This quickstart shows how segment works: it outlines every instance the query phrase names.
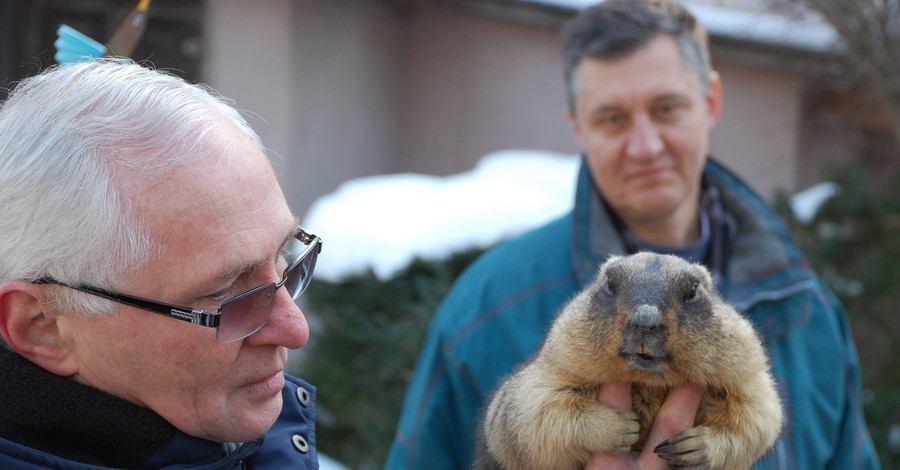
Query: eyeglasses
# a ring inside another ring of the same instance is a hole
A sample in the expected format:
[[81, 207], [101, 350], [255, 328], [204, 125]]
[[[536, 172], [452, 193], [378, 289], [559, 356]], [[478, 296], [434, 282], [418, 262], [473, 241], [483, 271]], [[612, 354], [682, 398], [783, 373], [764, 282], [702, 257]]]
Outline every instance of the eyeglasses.
[[259, 286], [237, 295], [221, 303], [216, 313], [210, 311], [175, 305], [87, 286], [71, 285], [47, 277], [32, 282], [36, 284], [56, 284], [133, 307], [202, 326], [216, 328], [216, 340], [221, 343], [228, 343], [248, 337], [259, 330], [267, 323], [273, 308], [273, 301], [276, 289], [285, 286], [294, 301], [302, 294], [309, 285], [322, 245], [322, 239], [298, 226], [296, 235], [289, 239], [281, 251], [286, 260], [291, 260], [280, 281]]

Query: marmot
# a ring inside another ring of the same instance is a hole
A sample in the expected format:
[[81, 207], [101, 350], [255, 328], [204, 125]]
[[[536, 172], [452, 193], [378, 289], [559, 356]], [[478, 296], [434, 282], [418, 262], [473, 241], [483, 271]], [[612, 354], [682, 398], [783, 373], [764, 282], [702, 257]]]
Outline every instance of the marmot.
[[[675, 256], [641, 253], [623, 257], [613, 256], [602, 265], [595, 281], [564, 306], [537, 354], [505, 380], [495, 392], [479, 425], [475, 469], [557, 470], [582, 469], [593, 453], [641, 450], [656, 415], [669, 389], [685, 383], [699, 384], [705, 390], [694, 426], [672, 437], [665, 448], [654, 450], [675, 468], [748, 470], [774, 443], [782, 428], [782, 408], [764, 349], [751, 324], [716, 294], [709, 271]], [[602, 383], [631, 382], [633, 411], [612, 409], [597, 399]]]

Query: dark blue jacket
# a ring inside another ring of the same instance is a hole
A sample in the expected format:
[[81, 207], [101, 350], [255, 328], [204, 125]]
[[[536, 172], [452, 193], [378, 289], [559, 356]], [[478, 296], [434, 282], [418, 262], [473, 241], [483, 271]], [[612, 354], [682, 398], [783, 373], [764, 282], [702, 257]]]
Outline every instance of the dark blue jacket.
[[[594, 278], [598, 266], [611, 254], [625, 254], [625, 244], [598, 196], [586, 166], [582, 164], [573, 211], [556, 221], [502, 244], [475, 262], [457, 281], [433, 319], [406, 396], [399, 425], [385, 470], [467, 469], [472, 458], [474, 429], [485, 400], [502, 379], [536, 352], [560, 308]], [[753, 468], [758, 470], [797, 469], [877, 469], [879, 464], [862, 415], [860, 396], [860, 368], [844, 310], [809, 267], [781, 220], [749, 187], [717, 163], [710, 161], [705, 170], [706, 181], [720, 192], [722, 205], [734, 223], [727, 264], [718, 283], [723, 296], [754, 323], [768, 351], [786, 410], [786, 427], [774, 450]]]
[[[257, 470], [318, 469], [315, 436], [315, 388], [297, 378], [286, 376], [286, 384], [283, 390], [283, 410], [274, 425], [261, 439], [232, 446], [226, 456], [223, 444], [189, 436], [176, 430], [150, 410], [134, 405], [95, 389], [46, 372], [14, 353], [0, 350], [0, 465], [0, 469], [30, 470], [47, 469], [70, 470], [106, 470], [118, 468], [182, 470]], [[139, 455], [147, 445], [153, 450], [141, 464], [118, 465], [100, 462], [103, 454], [125, 459], [130, 454]], [[1, 437], [16, 436], [16, 441]]]

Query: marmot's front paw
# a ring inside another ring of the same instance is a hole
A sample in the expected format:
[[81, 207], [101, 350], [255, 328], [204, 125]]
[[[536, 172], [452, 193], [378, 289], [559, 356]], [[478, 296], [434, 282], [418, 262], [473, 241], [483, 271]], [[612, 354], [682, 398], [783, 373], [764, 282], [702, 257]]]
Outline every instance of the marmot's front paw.
[[679, 433], [658, 445], [654, 451], [659, 457], [668, 461], [671, 467], [686, 470], [711, 470], [708, 451], [710, 443], [708, 437], [709, 429], [704, 426], [696, 426]]
[[640, 425], [638, 416], [634, 411], [628, 410], [614, 410], [621, 420], [621, 427], [619, 433], [612, 433], [611, 436], [617, 435], [621, 437], [620, 441], [616, 442], [610, 442], [611, 447], [608, 452], [619, 453], [624, 453], [630, 451], [632, 446], [639, 440]]

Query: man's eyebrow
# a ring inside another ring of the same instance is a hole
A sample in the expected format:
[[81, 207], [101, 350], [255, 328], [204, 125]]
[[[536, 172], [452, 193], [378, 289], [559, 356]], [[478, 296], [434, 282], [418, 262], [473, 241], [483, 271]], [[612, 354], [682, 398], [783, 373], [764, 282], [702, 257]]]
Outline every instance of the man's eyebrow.
[[609, 114], [607, 113], [618, 112], [622, 110], [621, 106], [608, 104], [610, 105], [600, 105], [595, 108], [590, 110], [588, 114], [593, 116], [594, 115]]
[[228, 281], [236, 279], [245, 274], [252, 271], [266, 263], [266, 259], [228, 267], [221, 272], [217, 278], [221, 281]]
[[291, 228], [279, 246], [278, 251], [284, 248], [290, 240], [296, 237], [300, 230], [300, 225], [299, 220], [295, 217], [292, 224]]
[[[266, 263], [268, 258], [262, 259], [229, 267], [223, 270], [218, 277], [222, 281], [237, 279], [242, 275], [252, 271]], [[295, 218], [291, 228], [278, 247], [277, 253], [292, 239], [294, 238], [299, 231], [299, 220]]]
[[690, 99], [683, 93], [679, 92], [669, 92], [658, 96], [653, 99], [653, 103], [676, 101], [686, 101]]

